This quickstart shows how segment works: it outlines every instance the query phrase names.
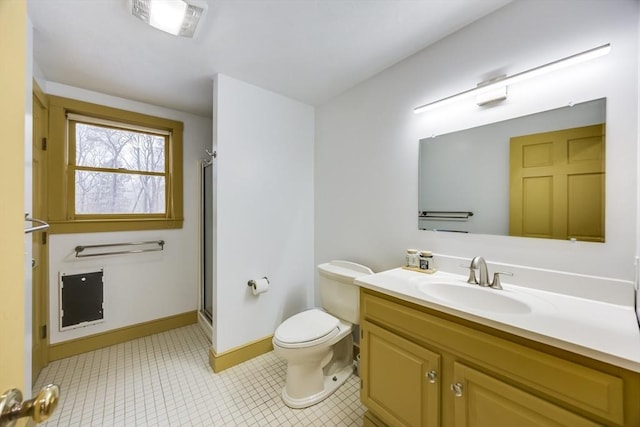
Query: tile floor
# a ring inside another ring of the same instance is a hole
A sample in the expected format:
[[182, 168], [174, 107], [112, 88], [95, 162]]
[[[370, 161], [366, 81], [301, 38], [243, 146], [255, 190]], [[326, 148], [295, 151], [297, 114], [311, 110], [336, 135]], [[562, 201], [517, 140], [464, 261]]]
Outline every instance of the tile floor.
[[280, 397], [287, 364], [270, 352], [217, 374], [213, 373], [208, 363], [209, 341], [198, 325], [192, 325], [53, 362], [41, 372], [33, 389], [37, 390], [46, 383], [55, 383], [61, 386], [61, 398], [56, 413], [44, 426], [267, 426], [361, 426], [365, 409], [359, 401], [359, 379], [354, 375], [328, 399], [309, 408], [293, 410], [284, 405]]

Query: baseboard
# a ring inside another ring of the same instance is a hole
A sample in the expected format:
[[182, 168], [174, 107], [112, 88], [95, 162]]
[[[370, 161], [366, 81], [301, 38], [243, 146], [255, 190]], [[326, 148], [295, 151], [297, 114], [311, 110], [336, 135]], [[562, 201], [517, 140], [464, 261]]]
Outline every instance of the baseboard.
[[267, 337], [263, 338], [229, 350], [218, 354], [217, 354], [212, 347], [209, 352], [209, 363], [214, 372], [217, 373], [236, 365], [273, 350], [272, 340], [272, 336]]
[[55, 344], [49, 344], [49, 361], [57, 360], [117, 344], [177, 328], [197, 323], [198, 319], [197, 310], [150, 321], [84, 337]]

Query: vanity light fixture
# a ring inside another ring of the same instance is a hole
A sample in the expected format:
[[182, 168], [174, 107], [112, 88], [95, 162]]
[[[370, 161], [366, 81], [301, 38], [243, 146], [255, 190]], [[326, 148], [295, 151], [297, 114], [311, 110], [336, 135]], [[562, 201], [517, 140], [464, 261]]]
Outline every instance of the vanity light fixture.
[[481, 83], [476, 87], [439, 100], [422, 105], [414, 108], [414, 113], [417, 114], [437, 108], [472, 96], [476, 96], [478, 105], [483, 105], [487, 103], [506, 98], [506, 89], [509, 84], [513, 84], [538, 76], [596, 58], [608, 54], [611, 48], [610, 43], [581, 52], [577, 54], [536, 67], [510, 76], [500, 77], [490, 81]]
[[[478, 89], [477, 93], [475, 97], [475, 101], [478, 106], [483, 106], [490, 103], [501, 101], [507, 98], [507, 87], [502, 81], [506, 76], [503, 75], [487, 81], [479, 83], [476, 89]], [[487, 85], [495, 83], [499, 83], [498, 85], [492, 89], [484, 90]], [[482, 88], [483, 90], [479, 90]]]
[[203, 17], [206, 11], [207, 7], [206, 3], [201, 2], [195, 3], [182, 0], [129, 0], [131, 14], [155, 28], [173, 35], [192, 38], [195, 34], [199, 22]]

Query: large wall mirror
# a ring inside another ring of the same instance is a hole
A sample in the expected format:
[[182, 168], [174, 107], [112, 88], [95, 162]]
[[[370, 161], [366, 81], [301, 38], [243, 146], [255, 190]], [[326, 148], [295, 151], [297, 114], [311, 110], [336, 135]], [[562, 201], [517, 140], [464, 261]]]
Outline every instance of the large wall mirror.
[[606, 99], [604, 98], [420, 140], [419, 156], [419, 229], [443, 231], [604, 242], [605, 202], [605, 133]]

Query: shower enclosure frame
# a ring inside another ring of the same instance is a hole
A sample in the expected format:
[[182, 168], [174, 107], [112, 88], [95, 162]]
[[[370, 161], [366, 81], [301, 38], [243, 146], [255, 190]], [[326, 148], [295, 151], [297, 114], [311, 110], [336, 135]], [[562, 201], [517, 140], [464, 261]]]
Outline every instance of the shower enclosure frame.
[[199, 294], [200, 298], [198, 310], [200, 319], [205, 322], [211, 328], [215, 317], [214, 302], [215, 280], [215, 217], [214, 206], [215, 174], [214, 165], [215, 151], [209, 159], [201, 160], [200, 165], [200, 212], [201, 216], [200, 221], [200, 268], [201, 284]]

